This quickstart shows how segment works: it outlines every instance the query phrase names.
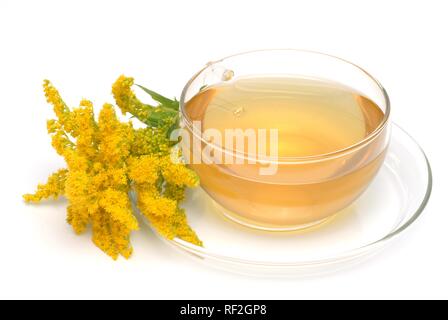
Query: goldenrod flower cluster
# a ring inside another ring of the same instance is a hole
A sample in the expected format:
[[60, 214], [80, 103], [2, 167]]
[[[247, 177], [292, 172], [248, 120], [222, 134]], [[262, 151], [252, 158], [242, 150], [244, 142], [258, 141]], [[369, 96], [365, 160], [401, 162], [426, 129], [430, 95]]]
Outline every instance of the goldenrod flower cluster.
[[[94, 116], [92, 102], [83, 99], [79, 106], [72, 110], [67, 106], [54, 86], [48, 81], [44, 81], [44, 90], [47, 101], [53, 105], [56, 118], [48, 121], [47, 128], [52, 140], [53, 148], [66, 160], [67, 168], [59, 170], [50, 176], [46, 184], [38, 185], [37, 190], [34, 194], [25, 194], [24, 199], [28, 202], [38, 202], [46, 198], [64, 196], [68, 199], [67, 220], [77, 234], [85, 232], [91, 226], [93, 243], [115, 260], [120, 254], [127, 259], [132, 253], [130, 238], [131, 232], [139, 228], [130, 200], [131, 193], [135, 193], [137, 198], [137, 207], [159, 233], [170, 239], [177, 237], [198, 245], [203, 245], [193, 230], [189, 227], [184, 210], [178, 204], [183, 200], [185, 188], [198, 186], [198, 176], [180, 162], [172, 162], [171, 157], [172, 142], [167, 139], [167, 128], [173, 125], [173, 117], [160, 117], [160, 112], [165, 112], [162, 105], [155, 107], [143, 104], [135, 95], [132, 89], [133, 79], [120, 76], [113, 86], [113, 93], [117, 104], [124, 113], [128, 112], [149, 125], [145, 128], [135, 129], [131, 122], [119, 122], [112, 104], [104, 104], [97, 121]], [[157, 117], [151, 118], [155, 112]], [[174, 110], [170, 105], [168, 109]]]

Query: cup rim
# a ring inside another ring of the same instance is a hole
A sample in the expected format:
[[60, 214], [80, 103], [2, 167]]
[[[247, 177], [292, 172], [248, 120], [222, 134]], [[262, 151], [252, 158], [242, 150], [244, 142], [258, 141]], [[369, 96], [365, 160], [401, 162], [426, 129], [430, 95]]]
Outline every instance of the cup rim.
[[[193, 124], [185, 112], [185, 99], [187, 92], [191, 85], [197, 78], [204, 71], [211, 66], [231, 58], [255, 53], [266, 52], [299, 52], [311, 54], [320, 55], [331, 58], [350, 65], [354, 67], [363, 73], [375, 83], [383, 96], [385, 103], [384, 118], [374, 131], [356, 143], [341, 149], [326, 153], [306, 156], [282, 156], [276, 157], [276, 160], [264, 160], [262, 162], [271, 163], [285, 164], [320, 161], [340, 157], [355, 151], [363, 147], [368, 144], [378, 136], [386, 127], [389, 122], [390, 114], [390, 100], [387, 91], [379, 81], [363, 68], [352, 62], [334, 55], [312, 50], [288, 48], [280, 48], [276, 49], [265, 49], [251, 50], [229, 55], [217, 60], [213, 60], [209, 62], [191, 77], [185, 85], [182, 91], [179, 102], [180, 106], [180, 110], [182, 118], [191, 130]], [[205, 144], [210, 145], [224, 153], [230, 151], [222, 147], [211, 143], [199, 136], [192, 130], [193, 134]], [[232, 151], [233, 154], [241, 154], [243, 159], [248, 160], [254, 160], [259, 161], [259, 159], [255, 159], [246, 154]]]

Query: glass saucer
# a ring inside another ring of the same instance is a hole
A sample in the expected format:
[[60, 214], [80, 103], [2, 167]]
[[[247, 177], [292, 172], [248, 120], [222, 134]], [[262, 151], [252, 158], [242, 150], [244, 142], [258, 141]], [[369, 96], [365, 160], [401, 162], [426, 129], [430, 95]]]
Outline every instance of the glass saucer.
[[404, 231], [420, 216], [430, 196], [432, 183], [430, 165], [422, 149], [404, 130], [394, 124], [389, 149], [383, 166], [365, 193], [349, 207], [338, 213], [331, 219], [317, 226], [294, 232], [277, 232], [261, 231], [240, 225], [226, 218], [211, 198], [201, 189], [190, 190], [183, 205], [186, 210], [190, 224], [204, 243], [204, 247], [199, 247], [178, 239], [164, 241], [197, 259], [212, 266], [244, 274], [284, 276], [295, 275], [307, 275], [332, 271], [357, 261], [375, 252]]

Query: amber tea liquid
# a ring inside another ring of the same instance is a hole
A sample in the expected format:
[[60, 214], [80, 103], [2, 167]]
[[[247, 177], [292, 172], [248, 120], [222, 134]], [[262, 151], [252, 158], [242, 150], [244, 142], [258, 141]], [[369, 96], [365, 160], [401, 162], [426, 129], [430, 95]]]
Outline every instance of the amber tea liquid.
[[193, 121], [200, 121], [202, 130], [213, 128], [223, 132], [227, 129], [278, 129], [278, 168], [275, 174], [268, 176], [261, 176], [258, 169], [263, 164], [190, 164], [200, 177], [202, 186], [230, 217], [248, 225], [270, 229], [293, 229], [319, 222], [346, 207], [361, 194], [378, 170], [384, 158], [385, 132], [371, 142], [358, 148], [351, 148], [349, 152], [334, 153], [357, 144], [376, 131], [384, 119], [384, 113], [374, 102], [351, 89], [338, 83], [321, 80], [292, 77], [243, 77], [204, 89], [189, 101], [185, 107], [186, 116]]

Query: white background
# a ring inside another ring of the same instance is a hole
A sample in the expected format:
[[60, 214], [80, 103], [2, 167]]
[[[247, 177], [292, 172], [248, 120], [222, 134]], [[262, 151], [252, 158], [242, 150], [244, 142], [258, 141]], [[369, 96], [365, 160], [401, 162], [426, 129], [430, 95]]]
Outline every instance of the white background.
[[[447, 45], [448, 11], [445, 1], [229, 1], [26, 1], [0, 1], [0, 135], [1, 139], [0, 282], [0, 298], [262, 298], [448, 298], [448, 240], [447, 183], [448, 49]], [[133, 236], [135, 254], [131, 259], [114, 262], [92, 245], [88, 235], [76, 237], [65, 221], [65, 205], [63, 201], [35, 206], [24, 205], [20, 194], [32, 191], [38, 181], [45, 181], [48, 174], [62, 166], [63, 162], [51, 148], [45, 122], [53, 115], [41, 92], [42, 79], [50, 78], [60, 90], [68, 103], [75, 106], [82, 97], [93, 99], [97, 107], [106, 101], [111, 102], [110, 85], [122, 73], [133, 76], [148, 86], [169, 96], [178, 96], [187, 79], [207, 62], [230, 54], [253, 49], [286, 47], [317, 50], [343, 57], [369, 70], [388, 90], [392, 103], [392, 118], [415, 137], [426, 151], [434, 170], [434, 188], [432, 197], [421, 219], [380, 255], [359, 266], [332, 275], [307, 279], [261, 279], [230, 274], [210, 269], [173, 251], [144, 229]]]

